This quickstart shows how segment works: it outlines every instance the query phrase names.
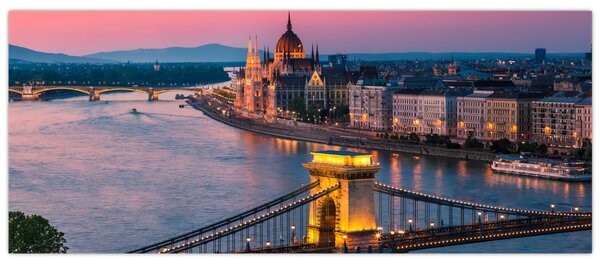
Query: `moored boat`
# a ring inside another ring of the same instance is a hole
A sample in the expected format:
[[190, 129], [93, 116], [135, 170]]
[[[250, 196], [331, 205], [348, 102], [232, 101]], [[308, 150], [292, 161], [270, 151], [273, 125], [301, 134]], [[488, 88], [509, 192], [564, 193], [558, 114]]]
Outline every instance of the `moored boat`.
[[591, 165], [583, 161], [559, 160], [544, 158], [538, 158], [525, 155], [498, 155], [492, 163], [491, 168], [496, 172], [545, 178], [568, 181], [591, 181], [592, 178]]

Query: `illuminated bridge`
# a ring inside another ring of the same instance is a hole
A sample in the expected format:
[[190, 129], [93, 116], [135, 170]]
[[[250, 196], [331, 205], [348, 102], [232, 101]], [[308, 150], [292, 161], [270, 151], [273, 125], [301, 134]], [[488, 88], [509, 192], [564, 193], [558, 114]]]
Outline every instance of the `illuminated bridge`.
[[181, 235], [131, 251], [131, 253], [254, 253], [361, 252], [406, 252], [423, 249], [497, 240], [576, 231], [591, 230], [592, 214], [573, 207], [568, 211], [559, 211], [553, 204], [550, 211], [510, 208], [454, 199], [417, 192], [375, 182], [374, 174], [382, 167], [372, 161], [371, 155], [344, 151], [322, 151], [313, 153], [314, 161], [303, 164], [310, 174], [310, 184], [241, 213]]
[[181, 91], [186, 91], [198, 94], [209, 87], [203, 88], [169, 87], [152, 88], [152, 87], [143, 88], [145, 87], [117, 87], [95, 86], [35, 86], [26, 85], [22, 86], [9, 86], [9, 92], [21, 95], [23, 100], [38, 100], [41, 94], [45, 92], [63, 90], [80, 92], [89, 95], [89, 101], [95, 101], [100, 100], [100, 95], [103, 93], [119, 91], [127, 91], [145, 94], [148, 96], [148, 100], [158, 100], [158, 95], [162, 93]]

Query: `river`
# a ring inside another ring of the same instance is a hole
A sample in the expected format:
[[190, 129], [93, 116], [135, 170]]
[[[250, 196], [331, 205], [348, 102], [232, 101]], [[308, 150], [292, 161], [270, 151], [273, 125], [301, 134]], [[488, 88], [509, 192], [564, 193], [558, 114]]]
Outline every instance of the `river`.
[[[120, 253], [177, 235], [263, 202], [308, 182], [308, 173], [300, 164], [311, 159], [310, 151], [340, 148], [331, 146], [280, 139], [239, 130], [217, 122], [190, 107], [178, 108], [183, 101], [174, 99], [175, 93], [160, 94], [161, 101], [148, 102], [142, 93], [102, 94], [102, 101], [88, 102], [85, 96], [50, 101], [9, 103], [9, 209], [42, 215], [65, 234], [71, 252], [86, 253]], [[442, 196], [509, 207], [548, 210], [550, 203], [560, 203], [559, 208], [569, 210], [567, 203], [591, 211], [592, 183], [570, 183], [507, 175], [494, 174], [485, 162], [402, 154], [395, 156], [388, 152], [370, 151], [384, 167], [375, 177], [381, 182]], [[425, 250], [419, 252], [489, 252], [591, 252], [591, 231], [585, 231]], [[135, 107], [140, 114], [129, 113]]]

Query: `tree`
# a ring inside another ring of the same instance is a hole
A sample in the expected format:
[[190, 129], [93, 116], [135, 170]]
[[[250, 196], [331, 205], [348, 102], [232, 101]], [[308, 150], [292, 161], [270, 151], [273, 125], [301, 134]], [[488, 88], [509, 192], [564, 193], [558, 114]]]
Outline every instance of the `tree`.
[[496, 153], [506, 154], [511, 153], [514, 149], [514, 144], [509, 140], [505, 138], [503, 138], [498, 140], [494, 140], [492, 143], [491, 149]]
[[590, 161], [592, 160], [592, 145], [591, 140], [586, 138], [587, 139], [583, 139], [582, 143], [582, 147], [576, 151], [576, 154], [578, 158], [583, 160]]
[[483, 143], [478, 141], [476, 138], [468, 137], [464, 144], [465, 148], [478, 149], [482, 149], [484, 148], [484, 144]]
[[418, 142], [416, 143], [420, 142], [420, 139], [417, 134], [413, 133], [411, 133], [409, 137], [409, 140], [414, 142]]
[[48, 220], [38, 215], [26, 215], [22, 212], [18, 211], [9, 211], [9, 253], [66, 253], [69, 248], [65, 246], [66, 242], [64, 237], [64, 233], [60, 232], [50, 224]]
[[297, 113], [304, 114], [306, 113], [305, 102], [303, 98], [298, 96], [296, 96], [292, 101], [289, 108], [290, 111], [294, 111]]

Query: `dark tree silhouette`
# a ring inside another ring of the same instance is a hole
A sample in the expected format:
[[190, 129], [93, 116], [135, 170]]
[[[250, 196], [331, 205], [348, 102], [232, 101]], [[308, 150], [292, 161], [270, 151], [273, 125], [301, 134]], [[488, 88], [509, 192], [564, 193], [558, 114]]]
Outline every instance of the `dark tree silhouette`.
[[64, 237], [64, 233], [60, 232], [50, 224], [48, 220], [38, 215], [26, 215], [22, 212], [18, 211], [9, 211], [9, 253], [66, 253], [69, 248], [65, 245], [66, 241]]

